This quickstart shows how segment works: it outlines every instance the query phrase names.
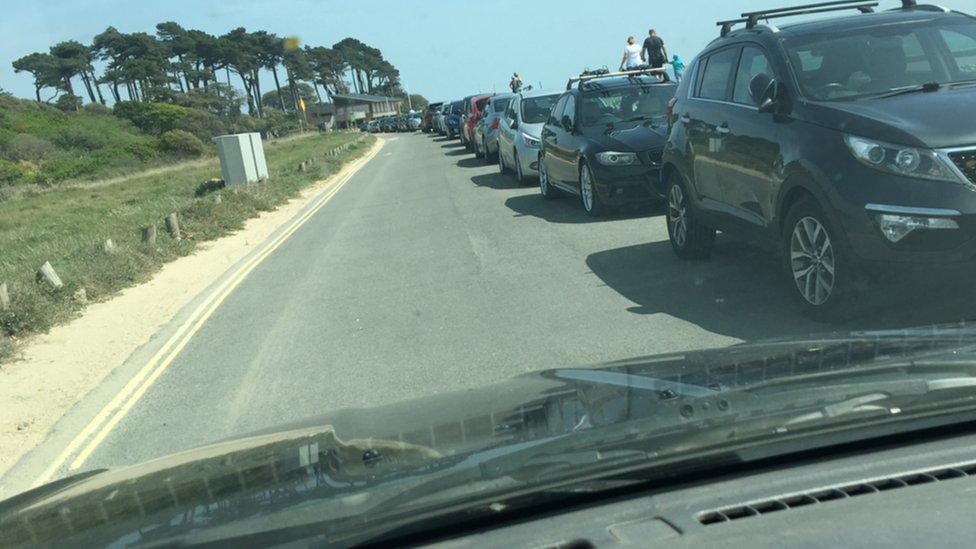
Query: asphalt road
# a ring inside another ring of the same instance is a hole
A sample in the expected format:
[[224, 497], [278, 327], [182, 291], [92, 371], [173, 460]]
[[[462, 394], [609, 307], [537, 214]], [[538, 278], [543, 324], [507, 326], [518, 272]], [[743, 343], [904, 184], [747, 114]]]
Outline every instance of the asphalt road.
[[670, 249], [661, 210], [630, 211], [600, 220], [588, 219], [575, 199], [544, 201], [535, 187], [516, 187], [513, 179], [465, 153], [456, 143], [417, 134], [390, 137], [381, 152], [305, 225], [252, 272], [199, 331], [172, 364], [85, 463], [84, 469], [128, 464], [218, 440], [269, 428], [343, 407], [366, 407], [451, 390], [476, 387], [533, 370], [595, 363], [657, 353], [730, 345], [742, 341], [822, 332], [833, 329], [895, 327], [957, 318], [958, 301], [950, 291], [934, 287], [923, 294], [889, 292], [909, 301], [841, 327], [820, 325], [800, 317], [788, 303], [786, 287], [768, 254], [721, 236], [713, 259], [689, 264], [676, 259]]

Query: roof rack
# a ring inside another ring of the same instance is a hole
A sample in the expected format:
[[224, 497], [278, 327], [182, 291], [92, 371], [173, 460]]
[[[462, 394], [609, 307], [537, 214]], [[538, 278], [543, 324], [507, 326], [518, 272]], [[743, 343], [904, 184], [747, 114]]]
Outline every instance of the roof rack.
[[570, 78], [565, 89], [570, 90], [574, 84], [580, 85], [584, 82], [591, 81], [595, 79], [626, 76], [631, 77], [657, 75], [665, 73], [666, 69], [662, 68], [657, 68], [644, 67], [636, 69], [616, 72], [611, 72], [606, 68], [594, 70], [585, 70], [578, 75]]
[[[831, 12], [844, 10], [855, 9], [863, 13], [871, 13], [879, 5], [879, 1], [854, 0], [836, 0], [831, 1], [743, 13], [740, 19], [736, 19], [716, 22], [721, 28], [721, 37], [725, 37], [731, 32], [734, 25], [744, 23], [747, 29], [755, 28], [761, 20], [784, 17]], [[918, 8], [917, 0], [901, 0], [902, 9]]]

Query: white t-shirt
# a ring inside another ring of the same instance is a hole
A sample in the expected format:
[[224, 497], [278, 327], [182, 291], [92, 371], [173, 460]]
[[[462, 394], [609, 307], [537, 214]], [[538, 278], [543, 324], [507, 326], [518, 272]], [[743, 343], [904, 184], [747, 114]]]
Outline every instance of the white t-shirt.
[[625, 68], [633, 68], [642, 64], [640, 57], [642, 46], [637, 43], [632, 44], [628, 44], [625, 49], [626, 60], [624, 64]]

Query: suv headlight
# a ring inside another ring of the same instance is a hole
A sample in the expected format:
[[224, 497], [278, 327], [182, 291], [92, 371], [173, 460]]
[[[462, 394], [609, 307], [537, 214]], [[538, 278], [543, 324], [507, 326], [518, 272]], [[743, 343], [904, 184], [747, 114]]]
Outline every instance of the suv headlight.
[[847, 135], [845, 139], [847, 146], [855, 158], [866, 165], [889, 173], [932, 180], [947, 181], [957, 183], [964, 183], [939, 155], [931, 150], [903, 146]]
[[523, 132], [521, 135], [524, 142], [528, 147], [533, 148], [538, 148], [542, 145], [540, 140], [529, 135]]
[[635, 165], [640, 163], [636, 153], [628, 152], [619, 152], [610, 151], [606, 152], [598, 153], [595, 156], [599, 163], [608, 166], [616, 166]]

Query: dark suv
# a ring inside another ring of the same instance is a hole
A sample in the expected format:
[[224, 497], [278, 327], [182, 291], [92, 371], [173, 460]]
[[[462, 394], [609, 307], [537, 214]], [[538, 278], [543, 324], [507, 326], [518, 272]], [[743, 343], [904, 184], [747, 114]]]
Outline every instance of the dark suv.
[[663, 189], [659, 188], [661, 159], [668, 132], [667, 108], [678, 87], [672, 83], [662, 83], [656, 76], [640, 73], [575, 78], [571, 81], [567, 91], [554, 104], [541, 134], [541, 148], [539, 156], [540, 191], [545, 198], [553, 198], [564, 192], [579, 196], [584, 209], [589, 215], [600, 216], [608, 207], [647, 203], [661, 198]]
[[851, 302], [852, 290], [862, 274], [900, 269], [896, 264], [912, 262], [933, 265], [976, 258], [976, 19], [968, 15], [904, 0], [901, 8], [874, 14], [871, 2], [833, 2], [832, 9], [857, 9], [863, 13], [779, 27], [757, 23], [810, 10], [809, 6], [742, 14], [744, 19], [721, 22], [722, 34], [691, 63], [673, 104], [672, 131], [664, 154], [663, 179], [667, 187], [668, 229], [673, 250], [681, 258], [704, 258], [711, 252], [716, 229], [772, 244], [782, 256], [782, 269], [800, 306], [813, 317], [830, 318]]

